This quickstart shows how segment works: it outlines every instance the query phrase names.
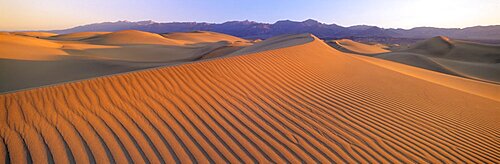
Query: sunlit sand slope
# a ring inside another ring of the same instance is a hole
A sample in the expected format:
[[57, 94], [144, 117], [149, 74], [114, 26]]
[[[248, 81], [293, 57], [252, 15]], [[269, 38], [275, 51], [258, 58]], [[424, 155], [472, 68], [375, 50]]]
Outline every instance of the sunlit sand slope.
[[10, 32], [13, 34], [17, 35], [33, 37], [40, 38], [45, 38], [55, 36], [58, 34], [46, 32]]
[[173, 33], [161, 34], [166, 38], [175, 40], [180, 41], [186, 44], [210, 43], [222, 41], [231, 42], [248, 42], [248, 41], [237, 37], [225, 34], [213, 32], [205, 31], [195, 31], [191, 32], [181, 32]]
[[83, 41], [95, 44], [116, 45], [122, 45], [137, 44], [142, 45], [146, 44], [167, 45], [176, 45], [180, 44], [179, 42], [174, 40], [163, 37], [161, 35], [142, 31], [132, 30], [126, 30], [120, 31], [101, 35], [97, 35], [93, 37], [87, 38]]
[[[26, 163], [34, 161], [64, 163], [72, 162], [123, 163], [129, 162], [140, 163], [182, 162], [253, 163], [317, 162], [326, 163], [494, 163], [500, 163], [500, 102], [395, 71], [366, 60], [334, 50], [319, 40], [290, 47], [250, 54], [112, 76], [0, 95], [0, 161], [20, 163]], [[450, 77], [437, 74], [442, 81]], [[479, 85], [484, 83], [474, 81], [467, 81]], [[491, 85], [492, 89], [500, 90], [498, 86]]]
[[328, 41], [327, 43], [334, 48], [343, 52], [351, 53], [368, 55], [375, 54], [390, 52], [389, 50], [385, 49], [387, 47], [383, 47], [385, 46], [379, 44], [375, 45], [370, 45], [357, 42], [347, 39], [339, 39], [341, 40], [336, 40]]
[[78, 33], [63, 34], [50, 37], [49, 39], [58, 40], [73, 41], [85, 39], [93, 37], [97, 37], [105, 34], [109, 34], [111, 32], [76, 32]]

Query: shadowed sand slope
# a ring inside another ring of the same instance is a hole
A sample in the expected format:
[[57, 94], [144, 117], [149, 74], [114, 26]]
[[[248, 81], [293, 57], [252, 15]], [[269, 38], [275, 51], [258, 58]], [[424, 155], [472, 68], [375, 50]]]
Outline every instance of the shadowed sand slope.
[[[398, 65], [384, 65], [375, 61], [390, 62], [372, 58], [366, 59], [336, 51], [317, 39], [311, 38], [313, 41], [294, 46], [251, 54], [123, 74], [0, 95], [0, 161], [23, 163], [34, 161], [64, 163], [72, 162], [123, 163], [129, 162], [140, 163], [182, 162], [253, 163], [317, 162], [360, 163], [500, 163], [500, 102], [461, 90], [437, 83], [452, 78], [456, 83], [465, 82], [473, 86], [480, 86], [499, 91], [499, 86], [435, 73], [436, 81], [429, 81], [397, 71]], [[427, 71], [411, 67], [413, 72], [421, 73]]]
[[327, 42], [329, 45], [340, 51], [350, 53], [362, 54], [366, 55], [383, 53], [390, 52], [390, 51], [386, 49], [381, 45], [380, 44], [376, 45], [370, 45], [357, 42], [347, 39], [343, 39], [339, 40], [335, 40]]
[[377, 55], [375, 57], [393, 61], [410, 65], [443, 73], [484, 81], [500, 84], [500, 46], [496, 45], [490, 45], [459, 41], [451, 40], [448, 38], [441, 36], [432, 38], [415, 45], [406, 50], [395, 52], [385, 53]]
[[500, 63], [500, 46], [496, 45], [491, 45], [475, 43], [462, 41], [454, 40], [441, 36], [435, 37], [422, 42], [415, 45], [406, 51], [418, 53], [433, 57], [437, 57], [462, 61], [472, 62], [493, 63]]

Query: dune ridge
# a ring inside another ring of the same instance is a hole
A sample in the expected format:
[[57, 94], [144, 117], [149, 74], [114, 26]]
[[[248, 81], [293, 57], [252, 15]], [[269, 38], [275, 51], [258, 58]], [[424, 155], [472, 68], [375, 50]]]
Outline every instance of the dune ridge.
[[388, 48], [381, 45], [370, 45], [357, 42], [347, 39], [339, 39], [341, 40], [336, 40], [328, 41], [327, 43], [331, 46], [343, 52], [350, 53], [360, 54], [369, 55], [390, 52], [390, 51], [384, 48]]
[[112, 33], [110, 32], [78, 32], [76, 33], [62, 34], [54, 36], [53, 36], [47, 39], [59, 40], [68, 41], [74, 41], [81, 40], [89, 38], [96, 37], [102, 35]]
[[459, 76], [482, 81], [498, 84], [500, 84], [500, 46], [496, 45], [490, 45], [454, 40], [441, 36], [431, 38], [416, 44], [407, 49], [399, 51], [379, 54], [375, 55], [375, 57], [393, 61], [413, 66], [436, 71], [443, 73]]
[[170, 39], [164, 37], [158, 34], [134, 30], [126, 30], [122, 31], [114, 32], [111, 33], [99, 35], [87, 38], [82, 41], [98, 44], [111, 45], [143, 44], [147, 44], [170, 45], [175, 45], [182, 44], [177, 41]]
[[233, 36], [225, 34], [213, 32], [205, 31], [194, 31], [192, 32], [186, 32], [182, 33], [176, 32], [178, 33], [173, 33], [161, 34], [163, 37], [179, 41], [183, 41], [184, 44], [193, 44], [217, 42], [223, 41], [232, 42], [247, 42], [247, 40]]
[[[250, 54], [98, 78], [0, 95], [0, 133], [0, 161], [26, 163], [34, 161], [64, 163], [72, 162], [125, 163], [201, 162], [234, 163], [295, 163], [302, 162], [315, 163], [500, 163], [500, 142], [499, 137], [500, 102], [434, 83], [382, 67], [359, 57], [334, 50], [318, 39], [311, 37], [311, 42]], [[486, 84], [476, 81], [466, 81], [475, 85]], [[437, 73], [441, 80], [451, 78]], [[454, 78], [457, 83], [466, 79]], [[492, 85], [497, 91], [500, 87]]]
[[58, 35], [57, 34], [48, 32], [35, 32], [28, 31], [24, 32], [11, 32], [11, 34], [19, 35], [24, 36], [40, 38], [46, 38], [54, 36]]

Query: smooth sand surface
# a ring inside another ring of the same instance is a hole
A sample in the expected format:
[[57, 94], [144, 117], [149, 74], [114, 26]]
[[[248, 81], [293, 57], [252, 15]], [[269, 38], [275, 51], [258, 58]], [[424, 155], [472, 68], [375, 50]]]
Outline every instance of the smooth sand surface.
[[167, 38], [160, 35], [141, 31], [128, 30], [115, 32], [86, 32], [53, 36], [45, 39], [18, 35], [6, 32], [0, 34], [0, 88], [0, 92], [8, 92], [59, 83], [96, 77], [106, 75], [160, 66], [171, 65], [224, 56], [235, 51], [253, 44], [243, 39], [213, 32], [202, 32], [172, 33], [173, 39]]
[[58, 35], [54, 33], [44, 32], [32, 32], [28, 31], [26, 32], [11, 32], [11, 34], [19, 35], [24, 36], [34, 37], [39, 38], [46, 38]]
[[218, 33], [214, 32], [202, 31], [193, 31], [195, 32], [176, 33], [172, 33], [162, 34], [165, 38], [174, 39], [172, 40], [182, 41], [186, 44], [211, 43], [223, 41], [232, 42], [240, 42], [245, 43], [243, 42], [248, 42], [250, 41], [244, 39], [225, 34]]
[[440, 36], [429, 39], [412, 46], [408, 49], [394, 52], [375, 55], [375, 57], [402, 63], [409, 65], [453, 75], [499, 84], [500, 82], [500, 46], [496, 45], [490, 45], [452, 40], [448, 38]]
[[60, 49], [63, 45], [48, 40], [38, 39], [33, 37], [23, 36], [12, 34], [6, 33], [4, 34], [0, 34], [0, 60], [5, 59], [28, 60], [52, 60], [56, 59], [61, 56], [68, 55], [66, 52]]
[[76, 33], [64, 34], [53, 36], [47, 39], [61, 40], [72, 41], [85, 39], [95, 37], [106, 34], [108, 34], [111, 32], [80, 32]]
[[385, 53], [390, 51], [386, 49], [387, 47], [383, 45], [380, 44], [370, 45], [357, 42], [347, 39], [339, 39], [341, 40], [336, 40], [328, 41], [327, 43], [334, 48], [343, 52], [351, 53], [368, 55], [375, 54]]
[[290, 37], [291, 43], [283, 40], [270, 47], [281, 47], [272, 50], [187, 64], [159, 68], [103, 77], [22, 91], [0, 95], [0, 161], [20, 163], [38, 162], [43, 163], [93, 163], [171, 163], [175, 162], [188, 163], [334, 163], [500, 163], [500, 94], [500, 86], [438, 73], [370, 57], [348, 54], [333, 49], [313, 36], [307, 35]]
[[166, 38], [158, 34], [134, 30], [123, 30], [125, 31], [112, 32], [112, 33], [100, 35], [84, 39], [83, 41], [90, 43], [96, 44], [113, 45], [121, 45], [140, 44], [138, 45], [144, 44], [167, 45], [175, 45], [182, 44], [181, 42], [171, 39]]
[[408, 52], [399, 52], [397, 53], [391, 53], [381, 54], [376, 56], [377, 58], [384, 59], [401, 63], [404, 63], [413, 66], [430, 70], [447, 74], [459, 76], [463, 76], [462, 74], [447, 67], [424, 55]]

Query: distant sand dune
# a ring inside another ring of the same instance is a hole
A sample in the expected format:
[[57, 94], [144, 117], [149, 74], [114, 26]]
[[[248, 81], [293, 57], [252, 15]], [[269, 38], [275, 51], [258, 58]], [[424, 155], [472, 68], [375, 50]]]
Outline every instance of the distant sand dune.
[[433, 57], [437, 57], [462, 61], [476, 62], [489, 63], [496, 63], [500, 62], [500, 46], [496, 45], [491, 45], [452, 40], [448, 38], [440, 36], [441, 37], [435, 37], [422, 42], [412, 47], [407, 51], [423, 54]]
[[[243, 55], [103, 77], [0, 95], [0, 161], [22, 163], [36, 162], [45, 163], [95, 162], [100, 163], [170, 163], [174, 162], [191, 163], [300, 163], [500, 163], [500, 106], [499, 95], [480, 96], [466, 87], [488, 88], [490, 93], [500, 93], [500, 86], [441, 74], [374, 58], [346, 54], [333, 49], [315, 37], [306, 35], [286, 36], [291, 42], [279, 38], [266, 42], [275, 44], [244, 48], [238, 53]], [[451, 81], [451, 87], [439, 82]]]
[[230, 35], [212, 32], [204, 31], [195, 31], [193, 32], [173, 33], [161, 34], [166, 38], [171, 39], [179, 41], [183, 41], [186, 44], [209, 43], [220, 42], [220, 41], [235, 42], [248, 42], [247, 40], [236, 37]]
[[227, 56], [234, 56], [253, 53], [264, 51], [271, 50], [293, 46], [304, 44], [312, 41], [316, 38], [315, 36], [311, 37], [313, 35], [309, 34], [299, 34], [295, 35], [283, 35], [256, 42], [253, 46], [246, 47], [232, 53]]
[[98, 35], [93, 37], [87, 38], [83, 41], [95, 44], [116, 45], [121, 45], [126, 44], [124, 45], [133, 44], [147, 44], [170, 45], [174, 45], [183, 44], [178, 41], [177, 41], [160, 36], [162, 35], [152, 33], [134, 30], [125, 30], [123, 31], [113, 32], [108, 34]]
[[390, 51], [384, 48], [388, 48], [381, 45], [380, 44], [374, 45], [370, 45], [357, 42], [347, 39], [340, 39], [342, 40], [338, 40], [328, 41], [327, 43], [338, 50], [349, 53], [364, 54], [366, 55], [383, 53], [390, 52]]
[[46, 38], [58, 35], [54, 33], [44, 32], [12, 32], [12, 34], [24, 36], [34, 37], [41, 38]]
[[500, 46], [496, 45], [490, 45], [451, 40], [448, 38], [440, 36], [432, 38], [417, 44], [405, 50], [377, 55], [375, 57], [398, 62], [422, 68], [436, 71], [448, 74], [455, 75], [488, 82], [496, 83], [500, 83]]
[[53, 36], [47, 39], [62, 40], [69, 41], [73, 41], [85, 39], [102, 35], [111, 33], [109, 32], [79, 32], [77, 33], [63, 34], [55, 36]]
[[0, 60], [3, 59], [31, 60], [53, 60], [57, 58], [62, 55], [68, 55], [67, 53], [60, 49], [63, 45], [50, 41], [31, 37], [16, 35], [6, 33], [8, 34], [0, 34]]
[[377, 55], [377, 58], [379, 58], [393, 61], [401, 63], [404, 63], [408, 61], [412, 61], [409, 65], [422, 68], [426, 68], [425, 69], [457, 76], [463, 76], [462, 74], [447, 67], [439, 63], [432, 59], [420, 54], [407, 52], [400, 52], [396, 53], [389, 53]]
[[173, 39], [166, 38], [160, 35], [146, 32], [130, 30], [115, 32], [87, 32], [59, 35], [45, 39], [41, 39], [8, 33], [0, 33], [0, 71], [0, 80], [0, 92], [5, 92], [42, 86], [112, 74], [160, 66], [172, 65], [228, 55], [230, 53], [252, 44], [246, 40], [228, 35], [211, 32], [194, 32], [169, 34]]

